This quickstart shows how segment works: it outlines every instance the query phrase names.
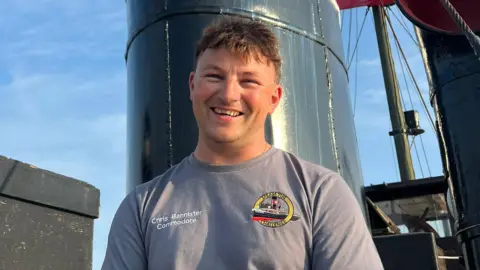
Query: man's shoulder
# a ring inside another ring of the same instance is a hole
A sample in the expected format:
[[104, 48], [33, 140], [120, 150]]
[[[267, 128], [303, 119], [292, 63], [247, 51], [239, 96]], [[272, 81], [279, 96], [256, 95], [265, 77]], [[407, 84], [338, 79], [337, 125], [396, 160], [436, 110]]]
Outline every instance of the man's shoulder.
[[140, 184], [136, 186], [129, 192], [127, 196], [134, 197], [139, 201], [145, 200], [155, 192], [161, 191], [165, 185], [167, 185], [171, 180], [175, 178], [180, 174], [189, 173], [188, 171], [191, 170], [191, 166], [189, 166], [188, 157], [186, 157], [178, 163], [172, 166], [166, 170], [161, 174], [156, 176], [150, 180], [146, 182]]
[[341, 178], [341, 176], [338, 172], [319, 164], [313, 162], [301, 157], [297, 154], [284, 150], [279, 150], [279, 155], [287, 168], [294, 170], [301, 176], [307, 177], [314, 181], [323, 181], [332, 178]]
[[[339, 172], [308, 160], [288, 151], [281, 151], [280, 155], [283, 156], [282, 166], [284, 166], [289, 171], [287, 175], [295, 177], [295, 181], [298, 181], [305, 190], [315, 209], [319, 208], [326, 212], [329, 210], [338, 211], [338, 204], [332, 203], [337, 201], [340, 198], [354, 198], [353, 191]], [[352, 200], [344, 201], [345, 205], [358, 202]]]

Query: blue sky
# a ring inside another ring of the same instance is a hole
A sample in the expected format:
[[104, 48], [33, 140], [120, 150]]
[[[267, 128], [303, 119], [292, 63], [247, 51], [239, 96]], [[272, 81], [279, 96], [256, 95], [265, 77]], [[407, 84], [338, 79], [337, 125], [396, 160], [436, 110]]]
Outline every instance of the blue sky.
[[[106, 240], [112, 216], [125, 194], [126, 156], [126, 70], [123, 56], [127, 36], [125, 2], [116, 0], [95, 1], [91, 0], [78, 1], [40, 0], [31, 1], [3, 0], [0, 4], [0, 104], [0, 154], [49, 170], [85, 181], [101, 190], [100, 218], [95, 221], [93, 269], [99, 269], [105, 252]], [[367, 19], [359, 45], [357, 77], [357, 89], [355, 95], [355, 65], [350, 69], [352, 104], [355, 99], [355, 117], [362, 168], [366, 185], [399, 180], [393, 150], [393, 141], [388, 135], [390, 124], [371, 12]], [[425, 176], [442, 174], [437, 142], [412, 85], [409, 85], [415, 109], [420, 112], [421, 124], [426, 130], [423, 140], [428, 158], [431, 174], [427, 170], [422, 149], [418, 143], [418, 148]], [[408, 59], [424, 94], [428, 93], [428, 86], [418, 50], [401, 26], [392, 18]], [[352, 12], [352, 51], [356, 35], [355, 19], [358, 15], [358, 30], [364, 15], [364, 9], [358, 9]], [[347, 54], [349, 10], [343, 14], [345, 28], [342, 33]], [[422, 177], [415, 152], [412, 153], [418, 177]], [[402, 73], [399, 68], [399, 81], [403, 92], [405, 90]], [[406, 97], [407, 109], [413, 108]], [[394, 49], [395, 60], [399, 60]]]

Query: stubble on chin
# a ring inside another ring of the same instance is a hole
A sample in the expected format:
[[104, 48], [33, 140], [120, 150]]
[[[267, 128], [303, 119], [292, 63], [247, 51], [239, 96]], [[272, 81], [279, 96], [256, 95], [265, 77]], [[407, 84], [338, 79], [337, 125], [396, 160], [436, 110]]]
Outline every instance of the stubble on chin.
[[240, 140], [241, 138], [240, 134], [234, 131], [229, 132], [229, 134], [221, 134], [224, 132], [216, 132], [212, 130], [210, 130], [206, 132], [205, 131], [204, 135], [206, 138], [212, 142], [219, 144], [223, 144], [234, 143]]

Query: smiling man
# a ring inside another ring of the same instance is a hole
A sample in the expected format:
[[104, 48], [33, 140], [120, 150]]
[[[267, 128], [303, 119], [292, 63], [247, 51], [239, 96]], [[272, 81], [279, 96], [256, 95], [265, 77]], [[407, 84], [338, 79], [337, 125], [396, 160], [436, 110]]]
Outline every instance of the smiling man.
[[190, 95], [199, 130], [198, 144], [193, 153], [161, 175], [146, 183], [138, 186], [121, 203], [111, 226], [103, 270], [145, 269], [338, 269], [375, 270], [383, 268], [360, 208], [351, 190], [339, 174], [301, 159], [295, 155], [268, 145], [264, 135], [264, 127], [267, 116], [275, 111], [282, 97], [281, 64], [277, 38], [265, 24], [248, 19], [230, 18], [226, 17], [206, 28], [198, 44], [194, 69], [189, 77]]
[[[236, 23], [220, 25], [206, 29], [204, 38], [198, 43], [196, 70], [190, 74], [190, 95], [193, 105], [194, 112], [199, 128], [199, 139], [197, 148], [194, 155], [197, 159], [216, 164], [234, 164], [246, 161], [265, 152], [269, 147], [264, 137], [264, 126], [267, 115], [273, 113], [279, 102], [282, 95], [282, 88], [279, 82], [279, 78], [281, 61], [278, 54], [275, 37], [270, 33], [268, 28], [257, 28], [255, 32], [248, 32], [248, 25], [257, 26], [253, 21], [244, 21], [243, 24]], [[247, 38], [255, 39], [256, 44]], [[235, 27], [244, 27], [244, 29], [235, 29]], [[246, 31], [239, 34], [235, 31]]]

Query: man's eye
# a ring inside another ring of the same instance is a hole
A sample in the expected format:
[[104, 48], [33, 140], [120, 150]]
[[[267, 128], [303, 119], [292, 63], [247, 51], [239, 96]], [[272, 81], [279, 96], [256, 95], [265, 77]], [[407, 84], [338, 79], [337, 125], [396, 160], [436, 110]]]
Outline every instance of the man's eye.
[[217, 74], [207, 74], [204, 76], [210, 79], [214, 79], [218, 80], [222, 79], [222, 76]]
[[259, 85], [259, 82], [255, 80], [251, 79], [246, 79], [241, 82], [247, 84], [252, 85]]

